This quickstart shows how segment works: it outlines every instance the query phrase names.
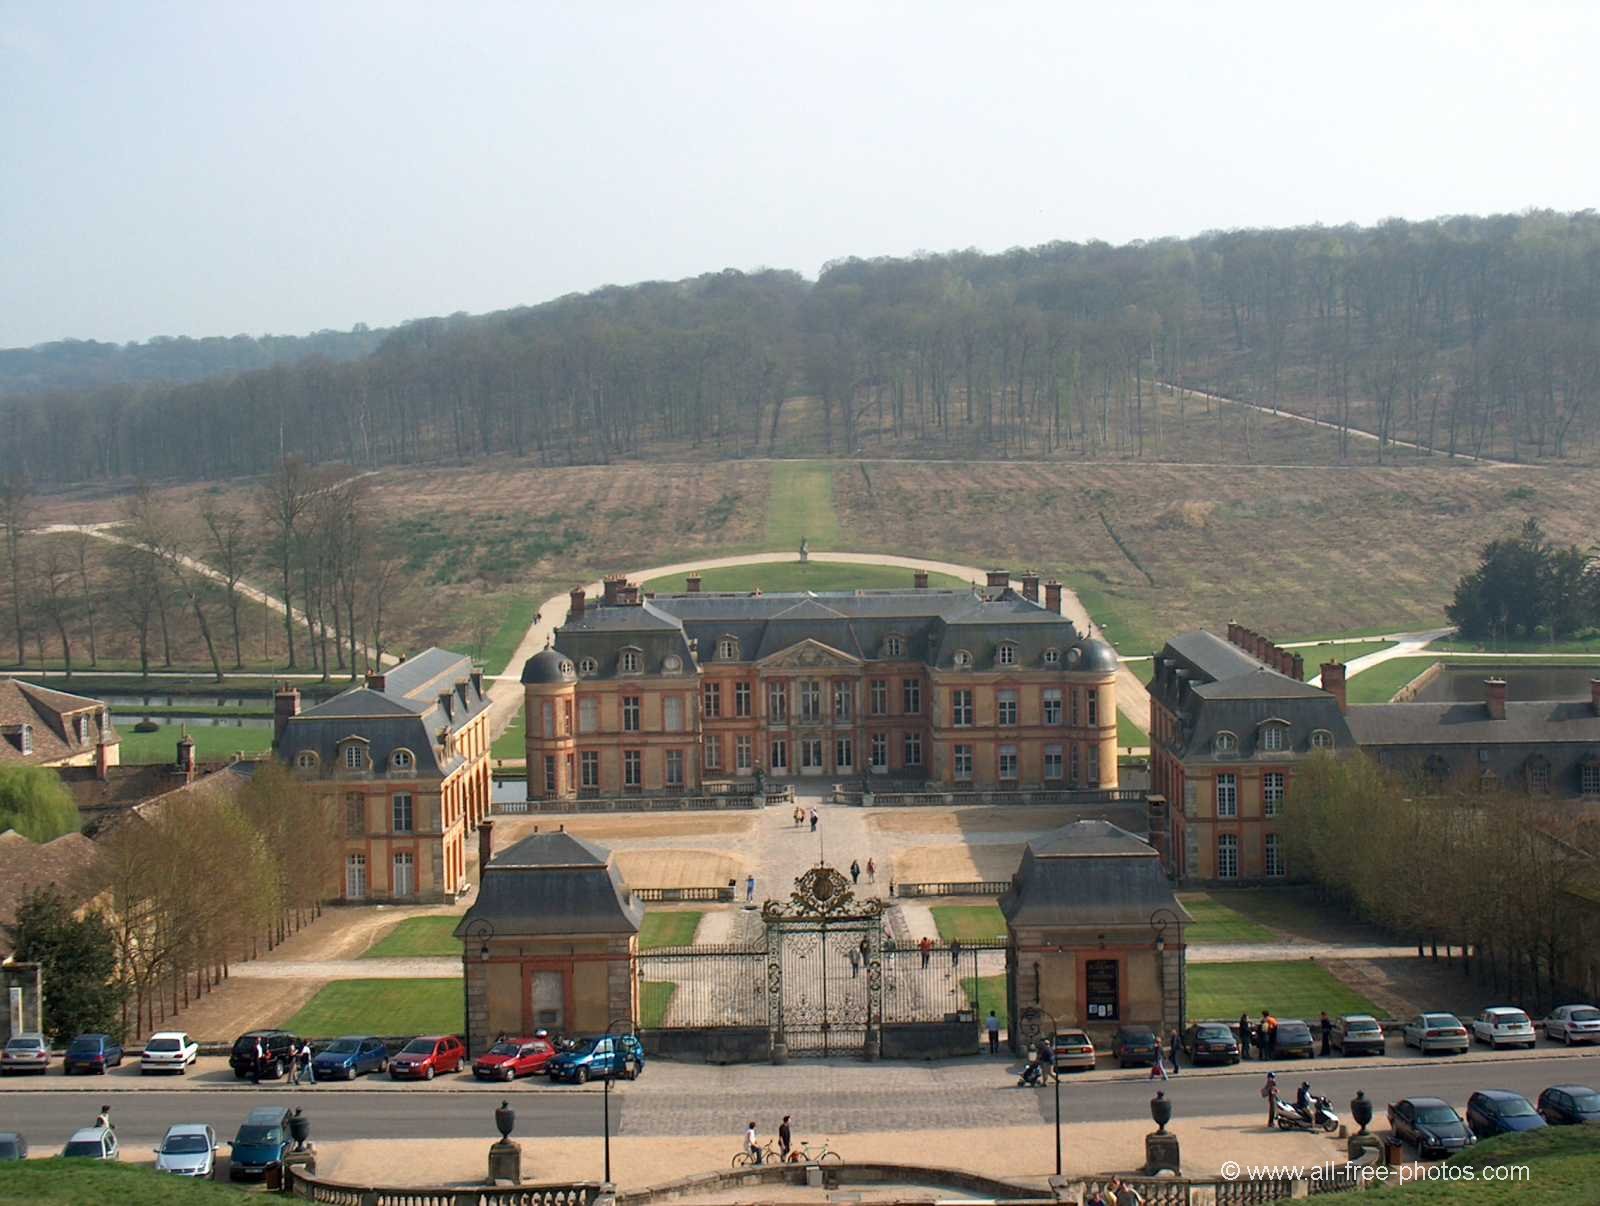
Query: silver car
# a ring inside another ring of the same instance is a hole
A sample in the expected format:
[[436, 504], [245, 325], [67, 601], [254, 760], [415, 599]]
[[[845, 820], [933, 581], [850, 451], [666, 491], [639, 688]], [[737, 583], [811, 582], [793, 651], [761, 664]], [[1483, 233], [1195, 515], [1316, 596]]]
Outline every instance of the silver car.
[[214, 1132], [208, 1124], [176, 1124], [169, 1128], [161, 1144], [156, 1150], [155, 1170], [182, 1176], [215, 1177], [215, 1157], [218, 1147]]
[[1403, 1027], [1403, 1045], [1416, 1047], [1422, 1054], [1437, 1051], [1464, 1053], [1469, 1049], [1468, 1032], [1456, 1016], [1449, 1013], [1424, 1013], [1418, 1015]]
[[49, 1046], [42, 1034], [35, 1032], [17, 1033], [9, 1038], [0, 1057], [0, 1075], [26, 1071], [43, 1073], [47, 1072], [50, 1060]]
[[1568, 1045], [1576, 1042], [1593, 1043], [1600, 1042], [1600, 1010], [1592, 1005], [1567, 1005], [1556, 1008], [1545, 1021], [1546, 1035], [1553, 1041], [1560, 1041]]
[[120, 1158], [119, 1147], [115, 1132], [105, 1125], [77, 1130], [72, 1134], [62, 1152], [63, 1157], [103, 1160], [116, 1160]]
[[1482, 1011], [1473, 1021], [1471, 1027], [1473, 1039], [1495, 1048], [1503, 1046], [1522, 1046], [1532, 1049], [1536, 1044], [1536, 1036], [1532, 1022], [1524, 1011], [1511, 1007], [1492, 1007]]

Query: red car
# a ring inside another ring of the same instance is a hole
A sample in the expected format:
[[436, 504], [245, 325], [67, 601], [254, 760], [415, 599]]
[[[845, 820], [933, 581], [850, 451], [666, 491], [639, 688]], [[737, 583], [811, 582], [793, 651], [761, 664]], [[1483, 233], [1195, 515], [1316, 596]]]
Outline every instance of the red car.
[[510, 1081], [520, 1077], [547, 1073], [549, 1061], [557, 1054], [553, 1045], [545, 1038], [503, 1038], [473, 1062], [473, 1075], [481, 1079]]
[[467, 1057], [466, 1048], [456, 1036], [425, 1036], [413, 1039], [397, 1054], [390, 1059], [389, 1070], [392, 1079], [433, 1079], [436, 1074], [459, 1072]]

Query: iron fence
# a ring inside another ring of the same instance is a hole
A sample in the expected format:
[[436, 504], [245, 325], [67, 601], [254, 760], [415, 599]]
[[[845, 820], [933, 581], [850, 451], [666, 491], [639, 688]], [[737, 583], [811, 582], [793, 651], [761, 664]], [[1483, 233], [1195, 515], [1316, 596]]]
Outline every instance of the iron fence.
[[884, 943], [883, 968], [882, 1022], [889, 1023], [971, 1020], [978, 1028], [991, 1007], [1003, 1021], [1007, 1015], [1004, 981], [1007, 944], [1004, 940], [986, 940], [952, 946], [932, 946], [925, 954], [917, 943], [896, 941]]
[[644, 1029], [699, 1029], [769, 1025], [766, 947], [729, 944], [710, 944], [652, 949], [635, 955], [635, 969], [640, 986], [640, 1027]]

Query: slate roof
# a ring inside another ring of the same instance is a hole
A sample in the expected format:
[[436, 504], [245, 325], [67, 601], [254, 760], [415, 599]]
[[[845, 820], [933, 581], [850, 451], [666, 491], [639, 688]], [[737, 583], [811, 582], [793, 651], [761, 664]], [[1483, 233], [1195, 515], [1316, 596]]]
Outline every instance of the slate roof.
[[[366, 741], [372, 769], [387, 769], [392, 752], [405, 748], [415, 757], [415, 769], [403, 772], [403, 777], [414, 778], [418, 773], [445, 777], [465, 762], [460, 754], [443, 757], [438, 738], [446, 727], [456, 731], [490, 707], [487, 691], [473, 681], [471, 660], [464, 655], [432, 648], [385, 672], [381, 688], [358, 685], [289, 719], [276, 750], [279, 759], [291, 765], [302, 751], [315, 752], [324, 771], [334, 768], [340, 744], [352, 736]], [[452, 693], [451, 712], [447, 712], [439, 697], [443, 691]]]
[[1507, 701], [1504, 720], [1492, 719], [1484, 702], [1408, 703], [1352, 705], [1347, 719], [1358, 744], [1369, 746], [1467, 744], [1473, 745], [1578, 743], [1596, 746], [1600, 755], [1600, 718], [1589, 701]]
[[627, 888], [607, 848], [563, 832], [531, 835], [493, 857], [484, 872], [477, 897], [453, 932], [463, 939], [478, 920], [490, 922], [495, 937], [637, 933], [642, 923], [645, 909]]
[[[25, 896], [38, 888], [54, 885], [76, 906], [86, 899], [84, 874], [94, 861], [96, 850], [94, 842], [79, 833], [69, 833], [46, 843], [36, 843], [10, 829], [0, 834], [0, 865], [5, 869], [0, 878], [0, 927], [14, 923], [17, 910]], [[9, 953], [11, 945], [4, 929], [0, 929], [0, 953]]]
[[[652, 597], [637, 605], [589, 603], [580, 618], [570, 618], [555, 634], [554, 647], [577, 665], [580, 678], [610, 678], [619, 674], [620, 654], [629, 647], [641, 653], [641, 674], [693, 673], [696, 658], [702, 667], [722, 660], [720, 644], [725, 637], [737, 641], [737, 662], [753, 663], [810, 638], [859, 660], [909, 661], [954, 669], [957, 650], [971, 654], [974, 670], [1004, 669], [996, 654], [1002, 641], [1016, 645], [1016, 667], [1043, 669], [1045, 649], [1057, 650], [1059, 670], [1115, 670], [1116, 654], [1101, 642], [1083, 639], [1069, 620], [1008, 589], [991, 596], [972, 589], [752, 594], [695, 593]], [[524, 665], [523, 682], [553, 681], [540, 653]], [[886, 643], [892, 636], [902, 640], [901, 655], [889, 660]], [[669, 656], [678, 659], [678, 671], [665, 669]]]
[[[120, 741], [105, 705], [97, 699], [70, 694], [14, 679], [0, 680], [0, 765], [44, 765], [93, 752], [102, 734], [110, 745]], [[85, 714], [89, 717], [87, 738], [79, 743], [72, 720], [77, 716]], [[28, 726], [32, 744], [32, 754], [22, 754], [21, 725]]]
[[1187, 920], [1188, 916], [1180, 905], [1163, 870], [1158, 852], [1139, 837], [1103, 820], [1080, 820], [1029, 841], [1011, 887], [999, 902], [1003, 914], [1013, 926], [1078, 927], [1119, 926], [1148, 927], [1151, 914], [1158, 908], [1168, 908]]

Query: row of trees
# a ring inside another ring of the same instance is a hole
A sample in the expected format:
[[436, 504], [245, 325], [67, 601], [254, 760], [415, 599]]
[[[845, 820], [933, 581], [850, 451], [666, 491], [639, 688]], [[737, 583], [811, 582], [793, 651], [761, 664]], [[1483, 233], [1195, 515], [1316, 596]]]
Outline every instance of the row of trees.
[[[1342, 458], [1354, 427], [1377, 432], [1384, 457], [1401, 441], [1450, 455], [1561, 456], [1594, 448], [1600, 392], [1600, 215], [1589, 212], [1229, 232], [1121, 246], [1057, 243], [990, 256], [973, 251], [827, 264], [814, 285], [791, 271], [720, 272], [685, 281], [610, 288], [493, 315], [417, 321], [390, 332], [371, 355], [342, 363], [322, 357], [175, 385], [118, 384], [1, 400], [0, 472], [25, 462], [49, 482], [131, 477], [216, 479], [271, 471], [288, 454], [363, 467], [476, 457], [503, 450], [556, 462], [607, 460], [671, 446], [733, 456], [779, 451], [785, 403], [801, 395], [819, 400], [824, 450], [841, 454], [939, 445], [961, 456], [1118, 455], [1160, 457], [1191, 438], [1187, 397], [1157, 395], [1156, 382], [1206, 388], [1247, 402], [1294, 407], [1336, 425]], [[1219, 457], [1251, 459], [1255, 412], [1240, 408], [1219, 432]]]
[[1493, 540], [1483, 547], [1478, 566], [1461, 578], [1445, 613], [1463, 638], [1490, 641], [1514, 638], [1558, 640], [1600, 627], [1600, 558], [1593, 549], [1586, 553], [1573, 544], [1563, 547], [1550, 543], [1537, 519], [1529, 518], [1515, 536]]
[[1554, 1006], [1563, 988], [1571, 988], [1595, 940], [1582, 921], [1588, 907], [1583, 901], [1600, 881], [1600, 830], [1591, 819], [1544, 799], [1470, 782], [1423, 785], [1386, 773], [1363, 754], [1339, 758], [1324, 755], [1311, 759], [1296, 773], [1293, 808], [1285, 811], [1284, 828], [1289, 862], [1327, 897], [1398, 934], [1438, 945], [1453, 945], [1478, 952], [1476, 970], [1509, 998], [1536, 1009]]

